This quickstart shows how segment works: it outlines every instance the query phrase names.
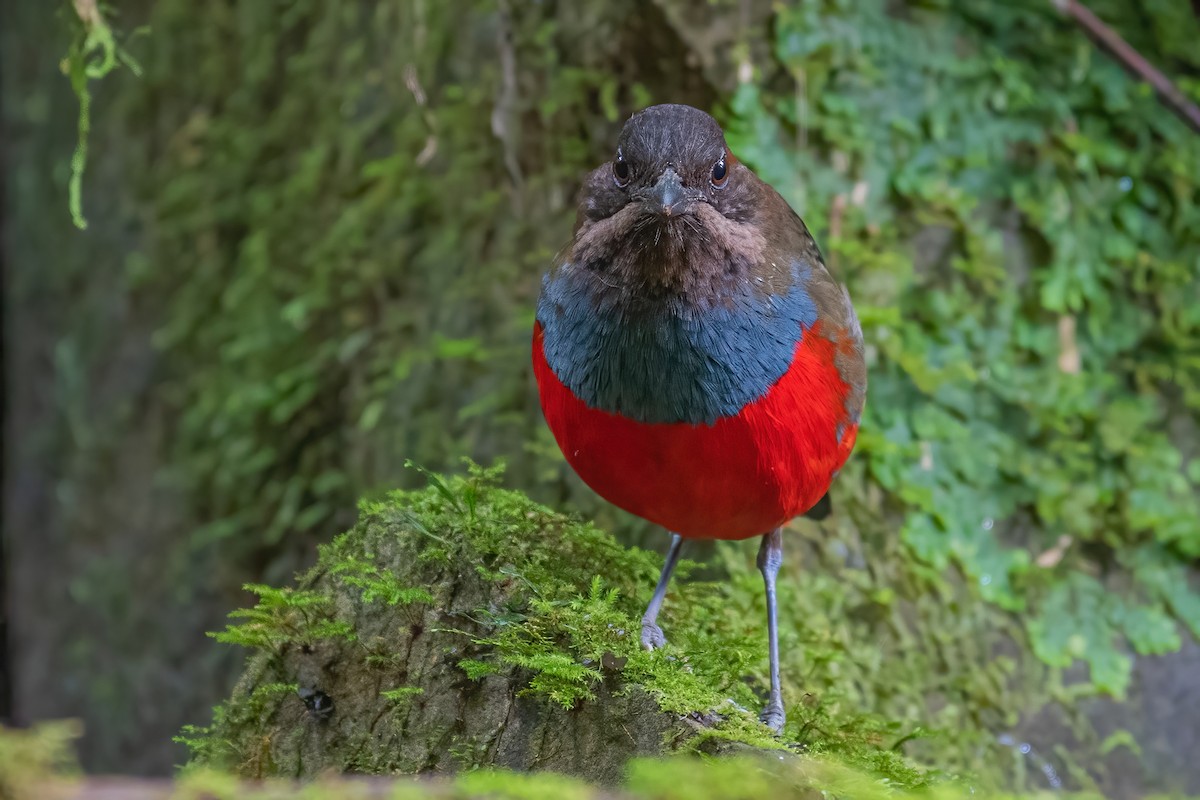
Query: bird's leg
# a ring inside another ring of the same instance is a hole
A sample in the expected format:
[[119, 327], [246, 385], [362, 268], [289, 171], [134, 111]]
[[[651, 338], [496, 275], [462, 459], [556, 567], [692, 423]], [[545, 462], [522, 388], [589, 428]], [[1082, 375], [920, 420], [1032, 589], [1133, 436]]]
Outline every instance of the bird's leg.
[[683, 538], [678, 534], [673, 533], [671, 543], [667, 553], [663, 569], [654, 593], [642, 620], [641, 642], [645, 648], [652, 650], [667, 643], [662, 630], [657, 624], [656, 620], [667, 590], [671, 575], [679, 558]]
[[761, 721], [776, 733], [781, 731], [786, 720], [782, 699], [780, 680], [777, 613], [776, 602], [776, 578], [783, 559], [782, 533], [779, 527], [763, 536], [757, 559], [757, 564], [764, 578], [768, 617], [769, 654], [770, 668], [770, 693], [768, 702], [760, 717]]

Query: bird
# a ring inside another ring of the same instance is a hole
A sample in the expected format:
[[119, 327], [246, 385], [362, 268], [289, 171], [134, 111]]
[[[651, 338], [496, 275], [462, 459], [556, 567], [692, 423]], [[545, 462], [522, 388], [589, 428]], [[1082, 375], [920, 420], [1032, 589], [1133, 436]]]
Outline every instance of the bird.
[[586, 176], [580, 193], [573, 236], [544, 274], [535, 313], [532, 360], [543, 417], [569, 465], [587, 485], [612, 504], [667, 529], [671, 536], [662, 573], [642, 620], [641, 645], [653, 650], [667, 643], [657, 619], [684, 540], [761, 538], [756, 564], [763, 576], [767, 608], [770, 692], [759, 719], [778, 735], [787, 721], [780, 684], [776, 580], [783, 558], [783, 525], [822, 503], [833, 480], [853, 450], [865, 403], [867, 376], [862, 330], [846, 288], [832, 277], [808, 228], [785, 199], [732, 154], [720, 125], [710, 114], [688, 105], [664, 104], [642, 109], [624, 122], [613, 157]]

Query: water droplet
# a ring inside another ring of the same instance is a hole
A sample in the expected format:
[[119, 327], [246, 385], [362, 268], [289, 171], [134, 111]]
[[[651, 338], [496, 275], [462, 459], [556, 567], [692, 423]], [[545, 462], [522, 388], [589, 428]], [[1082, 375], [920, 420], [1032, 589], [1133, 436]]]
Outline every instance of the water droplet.
[[1132, 178], [1128, 176], [1124, 176], [1119, 179], [1118, 184], [1119, 189], [1123, 192], [1128, 192], [1132, 187]]
[[1022, 743], [1019, 747], [1019, 751], [1023, 754], [1029, 754], [1032, 749], [1030, 744], [1026, 743]]
[[980, 578], [980, 582], [982, 586], [989, 586], [992, 581], [992, 577], [989, 575], [984, 575]]
[[994, 526], [994, 520], [991, 518], [985, 518], [982, 523], [982, 529], [990, 531]]

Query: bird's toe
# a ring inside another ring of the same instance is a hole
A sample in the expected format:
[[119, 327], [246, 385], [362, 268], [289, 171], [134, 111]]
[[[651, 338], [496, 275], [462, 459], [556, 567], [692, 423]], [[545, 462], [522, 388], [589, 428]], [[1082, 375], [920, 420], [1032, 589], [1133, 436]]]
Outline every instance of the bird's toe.
[[646, 649], [651, 650], [665, 646], [666, 642], [665, 636], [661, 628], [657, 624], [649, 622], [643, 622], [641, 634], [641, 643]]
[[760, 721], [777, 734], [781, 733], [786, 721], [786, 716], [782, 705], [771, 704], [766, 707], [760, 715]]

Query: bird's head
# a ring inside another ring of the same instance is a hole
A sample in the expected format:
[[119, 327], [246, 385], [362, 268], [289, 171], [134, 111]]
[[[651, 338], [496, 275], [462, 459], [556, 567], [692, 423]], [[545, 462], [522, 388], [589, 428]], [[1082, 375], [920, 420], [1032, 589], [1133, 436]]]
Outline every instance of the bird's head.
[[613, 184], [630, 202], [639, 204], [646, 214], [661, 216], [664, 220], [694, 213], [698, 203], [719, 205], [721, 197], [730, 187], [738, 163], [728, 149], [722, 130], [713, 118], [700, 110], [684, 105], [659, 105], [647, 109], [633, 116], [626, 124], [619, 138], [615, 155], [610, 165]]
[[760, 227], [765, 197], [773, 192], [731, 154], [719, 125], [709, 114], [687, 105], [655, 105], [632, 116], [621, 131], [612, 159], [590, 173], [581, 194], [575, 241], [565, 256], [570, 262], [605, 276], [605, 280], [648, 297], [670, 294], [716, 293], [715, 280], [729, 281], [762, 259], [763, 237]]
[[722, 129], [710, 115], [691, 106], [667, 104], [650, 107], [632, 116], [621, 131], [613, 159], [594, 173], [585, 190], [583, 213], [595, 219], [609, 217], [628, 206], [640, 216], [653, 218], [663, 224], [697, 212], [701, 204], [723, 211], [736, 212], [743, 203], [745, 170], [729, 150]]

